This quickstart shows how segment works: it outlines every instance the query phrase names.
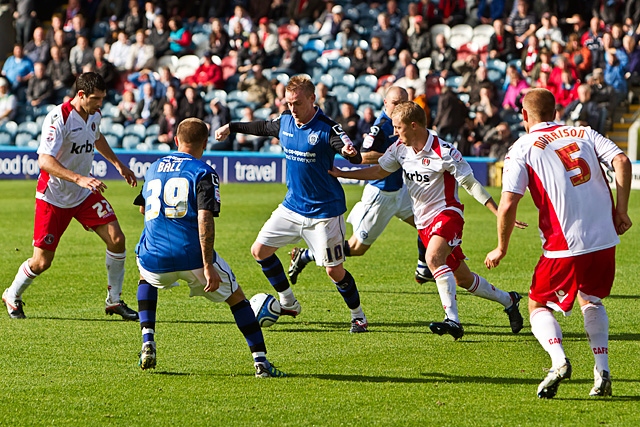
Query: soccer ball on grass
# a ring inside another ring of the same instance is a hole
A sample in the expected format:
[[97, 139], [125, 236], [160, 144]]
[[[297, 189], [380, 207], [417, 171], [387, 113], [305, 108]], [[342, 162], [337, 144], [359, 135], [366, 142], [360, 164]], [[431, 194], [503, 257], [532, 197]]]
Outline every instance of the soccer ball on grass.
[[276, 323], [280, 316], [281, 312], [281, 307], [279, 301], [271, 295], [265, 293], [261, 293], [253, 296], [250, 300], [250, 304], [261, 327], [269, 327]]

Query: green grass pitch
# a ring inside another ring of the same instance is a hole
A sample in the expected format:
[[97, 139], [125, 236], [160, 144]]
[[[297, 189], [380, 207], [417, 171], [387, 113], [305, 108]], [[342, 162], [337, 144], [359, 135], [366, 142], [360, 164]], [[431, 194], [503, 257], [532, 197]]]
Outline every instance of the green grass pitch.
[[[615, 425], [640, 425], [639, 309], [640, 195], [636, 190], [631, 197], [631, 218], [637, 223], [623, 238], [617, 254], [618, 270], [612, 296], [606, 300], [610, 319], [610, 349], [614, 398], [598, 400], [591, 398], [593, 360], [584, 333], [580, 311], [561, 319], [567, 352], [575, 369], [572, 379], [563, 383], [555, 400], [538, 400], [535, 391], [551, 362], [530, 332], [525, 297], [522, 303], [526, 329], [513, 336], [501, 306], [458, 292], [459, 307], [466, 334], [461, 341], [429, 333], [428, 322], [441, 320], [443, 315], [435, 285], [418, 285], [412, 280], [416, 259], [416, 232], [400, 221], [394, 221], [364, 257], [347, 259], [346, 266], [356, 279], [370, 324], [370, 334], [349, 335], [349, 311], [322, 269], [309, 265], [293, 288], [304, 309], [298, 319], [284, 318], [264, 332], [271, 360], [291, 377], [280, 379], [255, 379], [251, 356], [226, 304], [213, 304], [202, 298], [189, 298], [186, 285], [160, 293], [157, 325], [158, 369], [143, 373], [136, 365], [141, 342], [138, 324], [103, 315], [106, 286], [103, 243], [74, 222], [63, 239], [52, 267], [24, 293], [26, 321], [15, 321], [0, 313], [0, 425], [51, 426], [146, 425], [169, 426], [331, 426], [412, 425], [416, 426]], [[276, 184], [222, 185], [222, 214], [216, 221], [216, 249], [231, 265], [248, 298], [258, 292], [274, 293], [248, 251], [263, 223], [284, 196], [285, 186]], [[495, 245], [495, 217], [461, 190], [466, 207], [466, 222], [463, 247], [470, 267], [504, 290], [515, 290], [526, 296], [532, 270], [541, 253], [534, 208], [529, 198], [523, 199], [518, 218], [531, 223], [528, 230], [515, 230], [509, 255], [496, 270], [488, 271], [483, 266], [484, 257]], [[0, 186], [0, 292], [10, 284], [20, 264], [31, 254], [35, 181], [1, 181]], [[135, 309], [137, 276], [134, 254], [143, 219], [131, 202], [139, 190], [129, 188], [122, 182], [109, 182], [106, 197], [113, 204], [127, 238], [128, 256], [124, 299]], [[349, 207], [359, 200], [362, 187], [346, 186]], [[287, 268], [289, 246], [277, 252]], [[499, 199], [499, 188], [490, 192]]]

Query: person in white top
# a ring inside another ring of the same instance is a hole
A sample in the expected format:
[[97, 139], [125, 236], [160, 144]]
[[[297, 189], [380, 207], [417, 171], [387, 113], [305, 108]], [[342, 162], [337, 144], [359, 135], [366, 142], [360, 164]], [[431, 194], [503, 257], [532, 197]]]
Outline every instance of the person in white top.
[[76, 81], [76, 94], [73, 99], [54, 108], [45, 118], [40, 145], [38, 149], [40, 172], [37, 184], [33, 247], [33, 255], [21, 265], [10, 287], [5, 290], [2, 297], [11, 318], [25, 318], [22, 295], [35, 278], [51, 266], [60, 238], [74, 218], [88, 230], [93, 230], [106, 244], [106, 264], [108, 279], [108, 293], [105, 305], [105, 312], [110, 315], [117, 314], [128, 320], [138, 320], [138, 314], [124, 303], [120, 297], [123, 284], [126, 252], [125, 238], [112, 207], [102, 194], [108, 186], [90, 174], [95, 150], [99, 151], [107, 160], [113, 164], [129, 185], [136, 186], [138, 182], [133, 172], [117, 158], [99, 129], [101, 114], [99, 110], [106, 94], [106, 84], [99, 74], [90, 72], [81, 74]]
[[[475, 199], [493, 212], [497, 213], [497, 205], [473, 175], [472, 169], [453, 146], [441, 140], [426, 128], [426, 114], [418, 104], [408, 101], [397, 104], [391, 115], [394, 131], [399, 138], [378, 160], [378, 165], [358, 170], [344, 171], [335, 168], [330, 172], [333, 176], [358, 179], [381, 179], [402, 168], [404, 182], [412, 199], [416, 225], [421, 239], [426, 247], [426, 259], [428, 267], [433, 273], [446, 317], [443, 322], [434, 322], [430, 324], [431, 331], [440, 335], [447, 333], [457, 339], [465, 335], [459, 319], [456, 297], [456, 284], [474, 295], [501, 303], [508, 315], [513, 333], [517, 333], [523, 328], [523, 319], [519, 312], [520, 295], [516, 292], [505, 292], [492, 285], [485, 279], [470, 271], [461, 248], [463, 225], [463, 206], [457, 195], [458, 184], [462, 185]], [[519, 222], [522, 227], [527, 225]]]
[[[535, 269], [529, 294], [530, 321], [532, 332], [552, 359], [552, 367], [545, 379], [539, 385], [537, 393], [539, 398], [554, 398], [560, 382], [571, 377], [572, 368], [562, 345], [562, 330], [550, 309], [569, 314], [577, 297], [583, 315], [585, 331], [595, 359], [594, 386], [590, 392], [590, 396], [611, 396], [611, 382], [608, 358], [608, 318], [602, 299], [609, 295], [615, 276], [615, 249], [620, 237], [633, 225], [627, 213], [631, 182], [631, 163], [625, 154], [611, 141], [590, 128], [566, 126], [553, 122], [555, 102], [553, 94], [545, 89], [533, 89], [523, 99], [523, 117], [528, 134], [516, 141], [505, 158], [502, 195], [498, 212], [498, 246], [486, 256], [486, 268], [495, 268], [506, 255], [518, 205], [527, 188], [539, 212], [539, 227], [544, 251]], [[615, 172], [616, 204], [600, 164]]]

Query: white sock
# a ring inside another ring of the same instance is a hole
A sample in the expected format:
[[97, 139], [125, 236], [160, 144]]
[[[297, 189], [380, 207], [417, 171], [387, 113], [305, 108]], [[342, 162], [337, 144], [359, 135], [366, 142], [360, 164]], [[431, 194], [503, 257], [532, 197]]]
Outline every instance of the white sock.
[[482, 298], [497, 302], [501, 304], [506, 308], [510, 307], [513, 303], [511, 297], [508, 293], [497, 288], [491, 284], [484, 278], [474, 273], [473, 274], [474, 280], [468, 291], [474, 295]]
[[609, 325], [608, 316], [605, 307], [601, 304], [588, 303], [581, 308], [584, 319], [584, 326], [588, 340], [594, 356], [596, 369], [599, 373], [605, 370], [610, 372], [608, 358], [608, 333]]
[[21, 297], [23, 293], [29, 286], [38, 275], [38, 274], [33, 273], [28, 264], [29, 259], [22, 263], [11, 285], [8, 289], [8, 296], [14, 299]]
[[350, 309], [351, 313], [351, 318], [354, 319], [358, 318], [363, 319], [366, 323], [366, 316], [365, 316], [361, 306], [357, 306], [359, 307], [355, 309]]
[[282, 292], [278, 292], [280, 303], [287, 306], [290, 306], [297, 301], [295, 297], [291, 288], [290, 286], [289, 288]]
[[125, 270], [126, 251], [122, 253], [115, 253], [108, 250], [106, 252], [106, 264], [108, 279], [108, 301], [112, 303], [116, 303], [120, 301], [120, 296], [122, 292]]
[[550, 356], [552, 360], [552, 368], [557, 368], [565, 364], [566, 355], [562, 343], [562, 332], [559, 325], [552, 312], [546, 308], [538, 308], [531, 313], [530, 317], [531, 331], [538, 340], [544, 349]]
[[436, 283], [441, 301], [447, 318], [460, 324], [458, 313], [456, 294], [456, 282], [452, 271], [447, 265], [443, 265], [435, 270], [433, 273]]

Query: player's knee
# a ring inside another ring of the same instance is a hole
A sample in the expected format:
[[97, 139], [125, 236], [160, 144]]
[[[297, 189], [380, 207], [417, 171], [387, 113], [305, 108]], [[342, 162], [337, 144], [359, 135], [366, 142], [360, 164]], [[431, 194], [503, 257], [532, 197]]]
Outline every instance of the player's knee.
[[329, 277], [335, 282], [339, 282], [344, 279], [346, 272], [343, 265], [341, 264], [340, 264], [336, 266], [328, 266], [326, 267], [326, 271]]
[[40, 274], [47, 270], [52, 265], [53, 257], [50, 258], [46, 257], [34, 257], [29, 260], [29, 267], [34, 274]]
[[111, 240], [108, 244], [108, 249], [113, 252], [120, 253], [124, 252], [126, 249], [126, 240], [124, 234], [121, 232], [115, 233], [111, 236]]

